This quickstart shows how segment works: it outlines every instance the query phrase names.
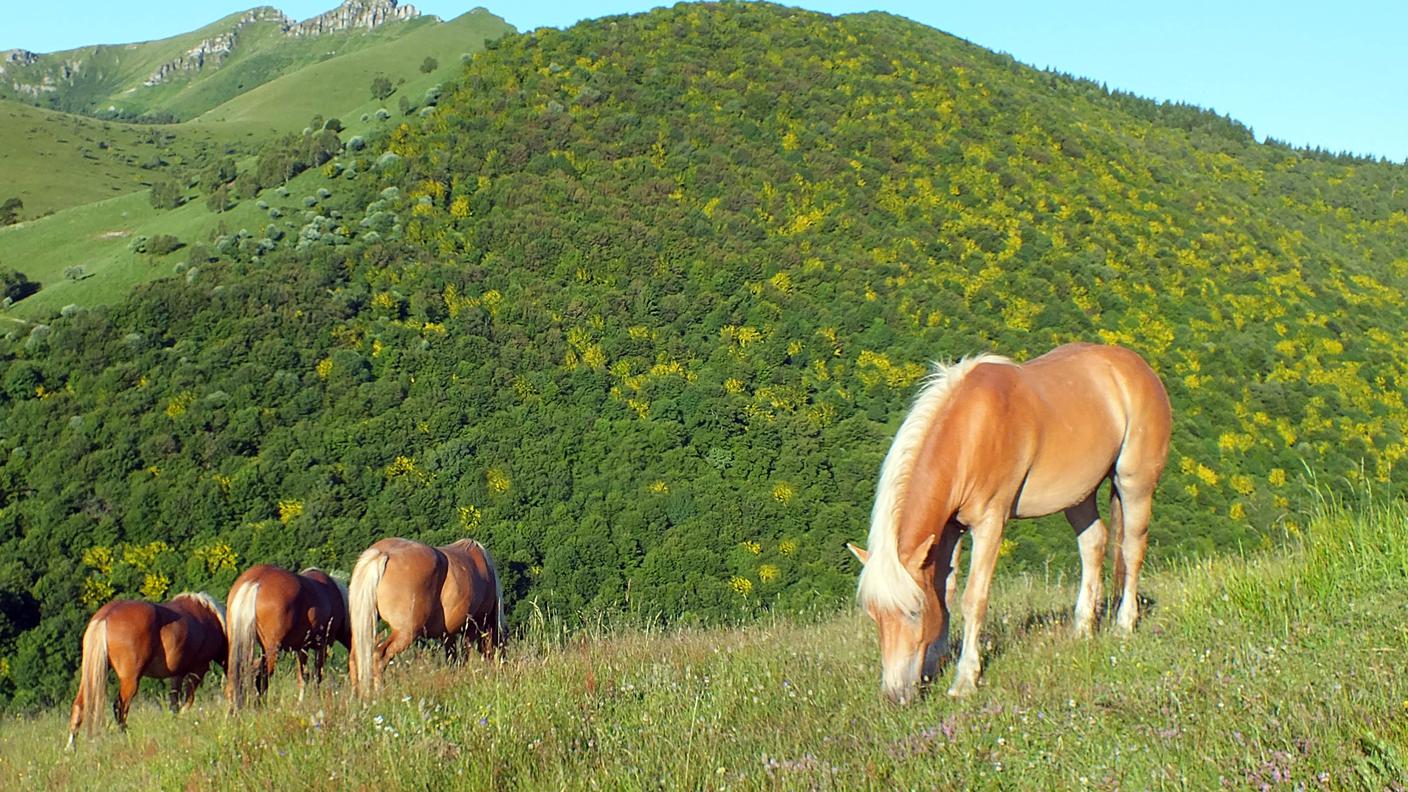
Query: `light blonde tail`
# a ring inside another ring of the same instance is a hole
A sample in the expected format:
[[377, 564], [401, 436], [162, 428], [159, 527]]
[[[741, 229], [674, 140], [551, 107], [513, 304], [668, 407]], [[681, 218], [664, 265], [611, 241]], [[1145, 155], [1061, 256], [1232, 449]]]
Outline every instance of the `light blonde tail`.
[[228, 649], [227, 678], [227, 694], [231, 707], [237, 709], [243, 706], [246, 693], [253, 680], [254, 670], [254, 652], [257, 639], [257, 599], [260, 583], [256, 580], [241, 587], [230, 596], [226, 617]]
[[89, 735], [95, 733], [103, 713], [108, 707], [107, 684], [107, 672], [109, 667], [107, 625], [107, 619], [103, 618], [89, 622], [84, 635], [80, 679], [80, 694], [83, 699], [83, 715]]
[[362, 697], [370, 696], [373, 679], [373, 659], [378, 615], [377, 606], [377, 589], [384, 572], [388, 556], [382, 551], [374, 547], [365, 551], [359, 558], [354, 568], [348, 589], [349, 618], [351, 630], [350, 656], [352, 664], [351, 682], [356, 693]]

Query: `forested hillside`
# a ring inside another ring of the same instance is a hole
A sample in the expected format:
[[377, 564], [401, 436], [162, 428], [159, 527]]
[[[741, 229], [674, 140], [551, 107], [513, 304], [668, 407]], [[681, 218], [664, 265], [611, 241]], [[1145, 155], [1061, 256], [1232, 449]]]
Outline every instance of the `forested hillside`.
[[[1165, 379], [1176, 411], [1172, 459], [1155, 504], [1153, 563], [1294, 535], [1304, 476], [1394, 490], [1403, 473], [1404, 294], [1408, 263], [1408, 168], [1258, 144], [1236, 123], [1186, 107], [1157, 105], [1018, 64], [904, 19], [878, 14], [838, 18], [752, 3], [686, 6], [502, 39], [474, 59], [433, 111], [321, 166], [322, 190], [262, 225], [192, 247], [189, 266], [111, 308], [75, 311], [9, 337], [0, 354], [0, 698], [30, 708], [67, 693], [84, 620], [106, 598], [206, 588], [221, 595], [240, 569], [254, 561], [345, 568], [372, 539], [397, 534], [438, 542], [469, 534], [487, 543], [503, 569], [511, 621], [540, 607], [571, 620], [584, 609], [629, 607], [667, 619], [702, 620], [846, 601], [856, 573], [842, 543], [864, 537], [876, 470], [927, 362], [991, 349], [1021, 359], [1073, 338], [1125, 344], [1145, 354]], [[1063, 521], [1012, 525], [1002, 564], [1074, 568], [1074, 544]]]

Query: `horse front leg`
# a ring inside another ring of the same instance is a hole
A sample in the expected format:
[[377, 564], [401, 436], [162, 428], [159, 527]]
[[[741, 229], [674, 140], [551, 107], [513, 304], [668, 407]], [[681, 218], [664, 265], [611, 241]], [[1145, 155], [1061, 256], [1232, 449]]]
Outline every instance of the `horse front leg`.
[[950, 629], [953, 603], [957, 584], [957, 572], [961, 557], [961, 542], [963, 527], [956, 522], [950, 522], [942, 532], [934, 555], [935, 561], [933, 577], [935, 590], [942, 592], [940, 603], [942, 614], [942, 625], [939, 637], [927, 646], [921, 675], [926, 683], [936, 678], [941, 665], [951, 657]]
[[991, 582], [996, 562], [1004, 524], [1003, 516], [990, 516], [976, 522], [972, 529], [972, 555], [962, 603], [964, 619], [962, 647], [954, 681], [948, 692], [950, 696], [963, 697], [975, 692], [981, 667], [981, 630], [987, 608]]

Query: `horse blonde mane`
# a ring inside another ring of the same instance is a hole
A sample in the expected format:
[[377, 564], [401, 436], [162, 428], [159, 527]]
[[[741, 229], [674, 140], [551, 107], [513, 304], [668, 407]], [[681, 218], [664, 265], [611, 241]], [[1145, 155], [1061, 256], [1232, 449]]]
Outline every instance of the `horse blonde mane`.
[[226, 617], [225, 608], [209, 594], [202, 592], [191, 592], [187, 591], [176, 595], [171, 599], [189, 599], [206, 608], [216, 615], [223, 631], [226, 629]]
[[912, 613], [922, 609], [923, 592], [898, 556], [898, 534], [901, 512], [916, 459], [936, 418], [957, 384], [974, 368], [985, 363], [1012, 364], [1011, 359], [991, 354], [982, 354], [950, 364], [934, 363], [931, 372], [924, 380], [882, 464], [867, 543], [869, 557], [862, 570], [857, 589], [859, 599], [863, 607]]

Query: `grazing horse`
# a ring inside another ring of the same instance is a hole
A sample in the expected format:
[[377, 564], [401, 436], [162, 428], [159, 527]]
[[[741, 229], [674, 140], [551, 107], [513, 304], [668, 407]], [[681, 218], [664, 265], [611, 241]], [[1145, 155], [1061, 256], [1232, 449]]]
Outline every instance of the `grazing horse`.
[[1077, 633], [1089, 634], [1094, 627], [1107, 534], [1096, 504], [1096, 488], [1108, 478], [1113, 482], [1110, 509], [1115, 538], [1114, 587], [1122, 590], [1117, 622], [1122, 632], [1132, 631], [1138, 616], [1138, 579], [1145, 552], [1153, 492], [1165, 465], [1170, 440], [1171, 406], [1159, 377], [1136, 353], [1119, 347], [1071, 343], [1021, 365], [990, 354], [937, 368], [918, 394], [882, 465], [866, 551], [849, 545], [862, 564], [857, 597], [878, 626], [884, 692], [899, 704], [909, 701], [922, 677], [931, 677], [948, 651], [949, 604], [955, 592], [961, 532], [972, 531], [972, 557], [962, 604], [964, 620], [961, 653], [950, 695], [963, 696], [974, 691], [980, 670], [980, 635], [1004, 524], [1010, 518], [1036, 517], [1063, 511], [1077, 535], [1083, 569], [1074, 622]]
[[90, 620], [84, 634], [79, 688], [72, 710], [68, 747], [72, 749], [75, 734], [86, 719], [91, 734], [107, 701], [107, 671], [110, 664], [119, 679], [119, 697], [112, 707], [119, 727], [125, 729], [130, 702], [137, 693], [140, 676], [170, 680], [170, 700], [172, 711], [191, 703], [197, 688], [213, 662], [224, 666], [227, 657], [224, 608], [206, 593], [183, 593], [164, 604], [129, 600], [115, 600], [103, 606]]
[[[380, 686], [382, 674], [388, 662], [420, 636], [444, 641], [448, 655], [454, 657], [458, 640], [475, 637], [480, 653], [490, 660], [503, 640], [502, 590], [490, 553], [478, 542], [466, 538], [440, 548], [401, 538], [382, 539], [361, 554], [348, 585], [352, 638], [348, 670], [355, 690], [364, 697]], [[389, 636], [380, 642], [376, 641], [378, 615], [390, 626]]]
[[[305, 669], [309, 652], [313, 652], [313, 672], [316, 683], [321, 684], [328, 649], [336, 640], [350, 647], [346, 588], [320, 570], [309, 568], [297, 574], [276, 566], [262, 564], [250, 568], [237, 579], [230, 590], [227, 617], [229, 652], [226, 694], [233, 708], [241, 707], [251, 682], [260, 697], [264, 694], [282, 648], [296, 653], [299, 701], [304, 699]], [[256, 642], [263, 648], [263, 657], [256, 667], [254, 654]]]

